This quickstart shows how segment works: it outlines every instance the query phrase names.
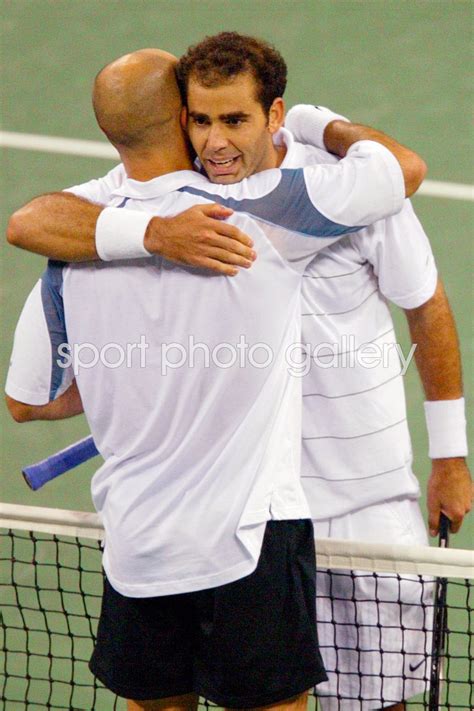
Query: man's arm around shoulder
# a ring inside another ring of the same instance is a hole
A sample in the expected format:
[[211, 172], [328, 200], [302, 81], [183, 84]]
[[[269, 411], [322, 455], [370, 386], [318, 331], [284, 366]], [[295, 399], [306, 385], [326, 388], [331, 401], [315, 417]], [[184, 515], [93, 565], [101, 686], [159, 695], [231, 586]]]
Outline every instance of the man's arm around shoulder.
[[[174, 217], [166, 218], [148, 216], [145, 235], [143, 239], [143, 212], [135, 212], [140, 230], [134, 244], [131, 234], [132, 249], [118, 243], [115, 257], [109, 235], [103, 247], [96, 241], [96, 229], [99, 218], [105, 209], [102, 205], [96, 204], [67, 192], [39, 195], [14, 213], [10, 218], [7, 229], [7, 240], [12, 245], [53, 259], [68, 262], [77, 262], [104, 259], [144, 257], [157, 254], [171, 261], [212, 270], [230, 276], [237, 274], [238, 268], [249, 268], [256, 257], [251, 239], [235, 226], [224, 221], [233, 211], [220, 205], [210, 204], [197, 205]], [[117, 208], [106, 208], [118, 212], [116, 220], [124, 217], [124, 211]], [[132, 211], [127, 211], [128, 219]]]
[[12, 245], [57, 260], [72, 262], [95, 260], [99, 259], [95, 242], [95, 226], [103, 207], [66, 192], [41, 195], [34, 199], [11, 215], [7, 228], [7, 240]]
[[389, 150], [399, 163], [402, 171], [405, 185], [405, 196], [409, 197], [414, 194], [424, 180], [427, 170], [426, 163], [417, 153], [399, 143], [394, 139], [378, 130], [363, 125], [353, 124], [339, 120], [329, 122], [324, 132], [324, 142], [329, 151], [341, 157], [345, 156], [350, 145], [358, 141], [369, 140], [379, 143]]
[[284, 124], [293, 134], [297, 141], [318, 147], [336, 155], [341, 158], [345, 157], [349, 148], [355, 143], [359, 141], [369, 140], [380, 144], [389, 150], [398, 162], [403, 175], [405, 187], [405, 196], [409, 197], [418, 189], [426, 175], [427, 167], [423, 159], [414, 151], [405, 147], [389, 136], [371, 127], [352, 123], [342, 116], [323, 107], [301, 104], [293, 107], [288, 113]]

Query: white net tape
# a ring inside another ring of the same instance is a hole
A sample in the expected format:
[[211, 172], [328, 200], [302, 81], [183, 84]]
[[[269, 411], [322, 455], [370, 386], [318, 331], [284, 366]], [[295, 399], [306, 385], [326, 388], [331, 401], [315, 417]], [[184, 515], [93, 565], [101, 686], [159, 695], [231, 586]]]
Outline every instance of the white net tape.
[[[474, 579], [474, 551], [461, 549], [444, 549], [425, 546], [413, 546], [397, 544], [379, 544], [331, 539], [317, 539], [317, 568], [344, 569], [414, 575], [427, 575], [431, 576], [464, 579]], [[0, 503], [0, 527], [96, 540], [104, 539], [104, 531], [98, 515], [94, 513]]]

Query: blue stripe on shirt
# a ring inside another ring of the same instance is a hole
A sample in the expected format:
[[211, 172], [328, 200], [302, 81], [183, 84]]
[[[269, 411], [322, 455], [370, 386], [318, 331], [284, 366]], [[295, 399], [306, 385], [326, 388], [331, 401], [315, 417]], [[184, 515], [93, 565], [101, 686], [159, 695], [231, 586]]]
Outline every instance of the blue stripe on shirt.
[[239, 212], [243, 212], [269, 223], [310, 237], [324, 237], [337, 236], [361, 230], [364, 226], [349, 226], [336, 223], [327, 218], [314, 206], [307, 191], [303, 169], [281, 169], [281, 181], [274, 189], [263, 197], [238, 200], [231, 197], [226, 198], [218, 194], [188, 186], [180, 188], [180, 192], [185, 192], [211, 200]]
[[49, 333], [51, 345], [52, 358], [49, 401], [54, 400], [62, 383], [65, 369], [60, 367], [57, 360], [61, 360], [58, 351], [60, 345], [67, 342], [67, 334], [66, 330], [62, 288], [63, 282], [63, 270], [66, 263], [50, 260], [41, 280], [41, 295], [44, 313]]

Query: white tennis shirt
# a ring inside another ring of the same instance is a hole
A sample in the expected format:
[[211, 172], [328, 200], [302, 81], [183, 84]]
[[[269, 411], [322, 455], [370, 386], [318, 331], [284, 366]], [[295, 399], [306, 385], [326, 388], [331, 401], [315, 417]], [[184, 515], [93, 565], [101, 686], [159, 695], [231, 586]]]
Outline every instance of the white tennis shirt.
[[[124, 596], [143, 597], [185, 592], [222, 585], [252, 573], [257, 563], [267, 519], [297, 519], [311, 516], [300, 481], [301, 420], [301, 379], [291, 376], [286, 360], [288, 349], [301, 338], [300, 273], [313, 255], [355, 225], [366, 224], [401, 209], [404, 201], [403, 179], [397, 161], [380, 145], [361, 141], [340, 164], [295, 171], [267, 171], [232, 186], [212, 185], [199, 174], [184, 171], [143, 183], [119, 177], [120, 168], [109, 177], [109, 204], [127, 209], [169, 216], [200, 202], [217, 200], [256, 217], [236, 213], [231, 220], [253, 238], [258, 257], [253, 267], [231, 278], [173, 264], [156, 257], [112, 263], [97, 262], [66, 265], [51, 261], [45, 275], [28, 300], [18, 324], [6, 390], [11, 397], [32, 404], [44, 404], [66, 389], [73, 367], [92, 434], [105, 461], [92, 480], [92, 497], [105, 526], [106, 540], [103, 563], [111, 584]], [[61, 369], [58, 353], [80, 352], [82, 361]], [[74, 191], [101, 200], [104, 181]]]
[[[401, 212], [340, 240], [317, 255], [305, 269], [302, 286], [302, 340], [307, 358], [303, 385], [303, 435], [302, 472], [303, 484], [314, 520], [330, 518], [399, 496], [419, 498], [419, 483], [412, 470], [412, 451], [408, 426], [401, 360], [397, 348], [397, 339], [388, 301], [404, 309], [416, 308], [433, 296], [437, 282], [437, 270], [429, 241], [408, 199]], [[296, 143], [288, 131], [282, 130], [276, 140], [287, 145], [287, 153], [281, 168], [294, 168], [321, 163], [337, 162], [337, 158], [317, 148]]]

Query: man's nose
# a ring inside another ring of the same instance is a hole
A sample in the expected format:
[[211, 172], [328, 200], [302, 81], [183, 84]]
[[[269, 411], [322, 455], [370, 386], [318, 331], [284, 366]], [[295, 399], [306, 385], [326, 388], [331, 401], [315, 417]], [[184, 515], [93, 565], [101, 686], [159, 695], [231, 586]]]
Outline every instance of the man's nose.
[[207, 146], [208, 150], [217, 151], [223, 149], [227, 146], [228, 142], [226, 137], [225, 132], [221, 126], [215, 124], [210, 127], [207, 139]]

